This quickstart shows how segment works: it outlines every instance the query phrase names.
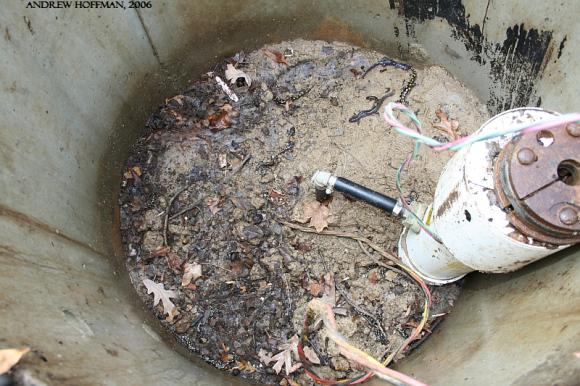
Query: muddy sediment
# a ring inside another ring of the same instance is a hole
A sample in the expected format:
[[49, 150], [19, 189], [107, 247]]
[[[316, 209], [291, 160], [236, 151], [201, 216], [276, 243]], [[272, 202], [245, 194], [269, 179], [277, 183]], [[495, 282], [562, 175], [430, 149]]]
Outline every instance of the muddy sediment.
[[[302, 222], [308, 227], [308, 212], [314, 208], [314, 193], [308, 181], [317, 169], [328, 170], [391, 196], [396, 196], [395, 172], [414, 144], [391, 130], [378, 113], [353, 122], [348, 122], [358, 111], [370, 109], [374, 102], [369, 96], [382, 97], [390, 91], [395, 93], [384, 102], [397, 100], [410, 72], [393, 66], [376, 68], [363, 78], [364, 71], [382, 58], [382, 54], [339, 43], [297, 40], [270, 46], [246, 55], [242, 53], [223, 61], [213, 74], [205, 74], [192, 87], [171, 98], [151, 116], [125, 167], [120, 197], [121, 230], [127, 257], [126, 265], [135, 288], [163, 324], [185, 346], [216, 367], [263, 384], [293, 383], [312, 384], [301, 368], [277, 373], [276, 360], [266, 360], [280, 352], [295, 335], [300, 335], [308, 301], [324, 295], [331, 279], [336, 290], [335, 313], [340, 332], [358, 347], [380, 359], [394, 350], [405, 340], [421, 318], [423, 295], [418, 285], [405, 276], [372, 262], [380, 257], [352, 239], [302, 232], [285, 227], [280, 221]], [[408, 93], [408, 103], [424, 124], [424, 133], [442, 139], [471, 133], [488, 117], [484, 105], [442, 67], [415, 68], [417, 85]], [[320, 220], [329, 229], [362, 235], [388, 251], [395, 252], [402, 226], [399, 220], [365, 204], [337, 194], [323, 204], [328, 216]], [[403, 178], [403, 189], [407, 200], [431, 201], [439, 174], [450, 155], [423, 149]], [[338, 379], [365, 373], [356, 365], [345, 359], [320, 330], [312, 336], [311, 345], [321, 364], [315, 367], [321, 377]], [[428, 332], [450, 311], [460, 291], [458, 284], [432, 288], [433, 300]], [[231, 88], [240, 100], [233, 102], [215, 81], [216, 74], [226, 81], [227, 63], [249, 77], [238, 76]], [[456, 122], [447, 131], [441, 120]], [[154, 306], [154, 297], [162, 300]]]

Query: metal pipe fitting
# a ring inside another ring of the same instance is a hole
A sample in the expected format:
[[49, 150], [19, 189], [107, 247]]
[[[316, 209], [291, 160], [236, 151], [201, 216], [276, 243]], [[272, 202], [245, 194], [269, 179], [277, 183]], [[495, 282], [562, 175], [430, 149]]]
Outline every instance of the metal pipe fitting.
[[345, 178], [338, 177], [329, 172], [319, 170], [312, 176], [311, 181], [315, 188], [317, 200], [321, 201], [327, 198], [335, 190], [376, 207], [396, 216], [401, 215], [403, 211], [402, 205], [395, 199], [382, 194]]

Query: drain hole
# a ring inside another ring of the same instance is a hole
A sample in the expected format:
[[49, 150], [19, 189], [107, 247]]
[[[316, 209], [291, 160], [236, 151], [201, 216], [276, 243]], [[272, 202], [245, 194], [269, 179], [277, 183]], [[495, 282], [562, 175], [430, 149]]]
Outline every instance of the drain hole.
[[558, 176], [561, 181], [568, 185], [574, 186], [580, 184], [580, 163], [574, 160], [564, 160], [558, 165], [557, 170]]
[[466, 220], [470, 222], [471, 220], [471, 215], [469, 211], [467, 210], [464, 211], [464, 212]]
[[538, 143], [544, 147], [548, 147], [553, 144], [554, 140], [554, 136], [551, 131], [546, 130], [542, 130], [537, 133], [536, 139], [537, 138]]

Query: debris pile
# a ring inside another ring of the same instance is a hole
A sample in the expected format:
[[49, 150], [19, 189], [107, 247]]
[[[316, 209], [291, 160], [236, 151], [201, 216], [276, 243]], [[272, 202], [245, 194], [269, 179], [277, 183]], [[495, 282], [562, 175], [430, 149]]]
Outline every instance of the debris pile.
[[[139, 295], [180, 343], [219, 369], [265, 384], [313, 384], [314, 379], [363, 379], [370, 365], [347, 355], [331, 330], [333, 325], [348, 342], [378, 359], [398, 360], [423, 340], [450, 309], [460, 290], [457, 284], [430, 289], [432, 301], [428, 318], [424, 320], [425, 291], [391, 260], [403, 225], [378, 210], [338, 194], [323, 203], [316, 201], [308, 180], [316, 169], [332, 170], [392, 196], [396, 193], [395, 172], [413, 145], [411, 140], [394, 134], [381, 118], [382, 104], [400, 99], [411, 106], [425, 122], [434, 122], [423, 130], [451, 139], [468, 133], [487, 117], [485, 107], [441, 67], [414, 68], [399, 62], [388, 64], [382, 55], [345, 44], [295, 40], [226, 59], [182, 93], [168, 100], [149, 118], [142, 137], [135, 144], [122, 175], [119, 207], [127, 270]], [[440, 153], [415, 160], [402, 183], [407, 200], [430, 200], [438, 176], [449, 155]], [[367, 71], [375, 62], [382, 70]]]

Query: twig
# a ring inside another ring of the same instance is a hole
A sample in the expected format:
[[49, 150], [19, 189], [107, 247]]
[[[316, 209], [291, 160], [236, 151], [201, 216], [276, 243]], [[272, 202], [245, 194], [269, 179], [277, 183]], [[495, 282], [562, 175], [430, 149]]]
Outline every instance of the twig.
[[171, 198], [168, 203], [167, 207], [165, 211], [164, 224], [164, 231], [163, 235], [164, 239], [164, 246], [168, 246], [167, 239], [167, 234], [168, 224], [170, 209], [175, 199], [184, 191], [188, 188], [187, 186], [177, 191]]
[[199, 210], [199, 205], [202, 203], [203, 199], [204, 198], [200, 199], [193, 204], [170, 216], [169, 219], [171, 220], [178, 217], [187, 212], [193, 209], [198, 208]]
[[[178, 212], [174, 214], [169, 217], [170, 220], [176, 218], [189, 211], [193, 209], [198, 207], [203, 201], [206, 197], [202, 197], [193, 204], [190, 205]], [[229, 175], [225, 177], [221, 184], [219, 188], [231, 180], [235, 174], [239, 172], [249, 160], [252, 157], [248, 155], [237, 168], [233, 170]], [[167, 226], [167, 216], [166, 218], [166, 228]]]
[[[311, 228], [309, 228], [296, 224], [282, 220], [278, 220], [279, 223], [292, 229], [298, 230], [306, 233], [310, 233], [334, 236], [353, 239], [362, 242], [366, 244], [385, 258], [392, 264], [401, 264], [398, 258], [394, 255], [390, 253], [385, 251], [379, 246], [368, 239], [355, 233], [326, 230], [319, 232]], [[390, 267], [389, 265], [377, 259], [371, 257], [376, 264], [383, 266], [386, 268]]]
[[252, 157], [249, 155], [241, 162], [242, 163], [235, 168], [229, 175], [225, 177], [222, 183], [223, 184], [224, 184], [230, 181], [233, 177], [235, 175], [241, 170], [250, 159]]
[[349, 296], [347, 293], [341, 286], [337, 285], [336, 287], [347, 303], [351, 305], [357, 312], [367, 318], [380, 332], [383, 338], [385, 344], [388, 342], [388, 336], [386, 332], [383, 328], [379, 320], [374, 315], [358, 306]]
[[346, 149], [337, 143], [333, 141], [331, 143], [344, 153], [347, 154], [353, 159], [363, 168], [365, 168], [365, 166], [356, 156]]
[[394, 271], [398, 273], [406, 276], [404, 272], [392, 266], [385, 264], [371, 255], [371, 253], [365, 249], [363, 243], [359, 240], [357, 240], [359, 246], [365, 254], [373, 263], [378, 265], [384, 268]]

